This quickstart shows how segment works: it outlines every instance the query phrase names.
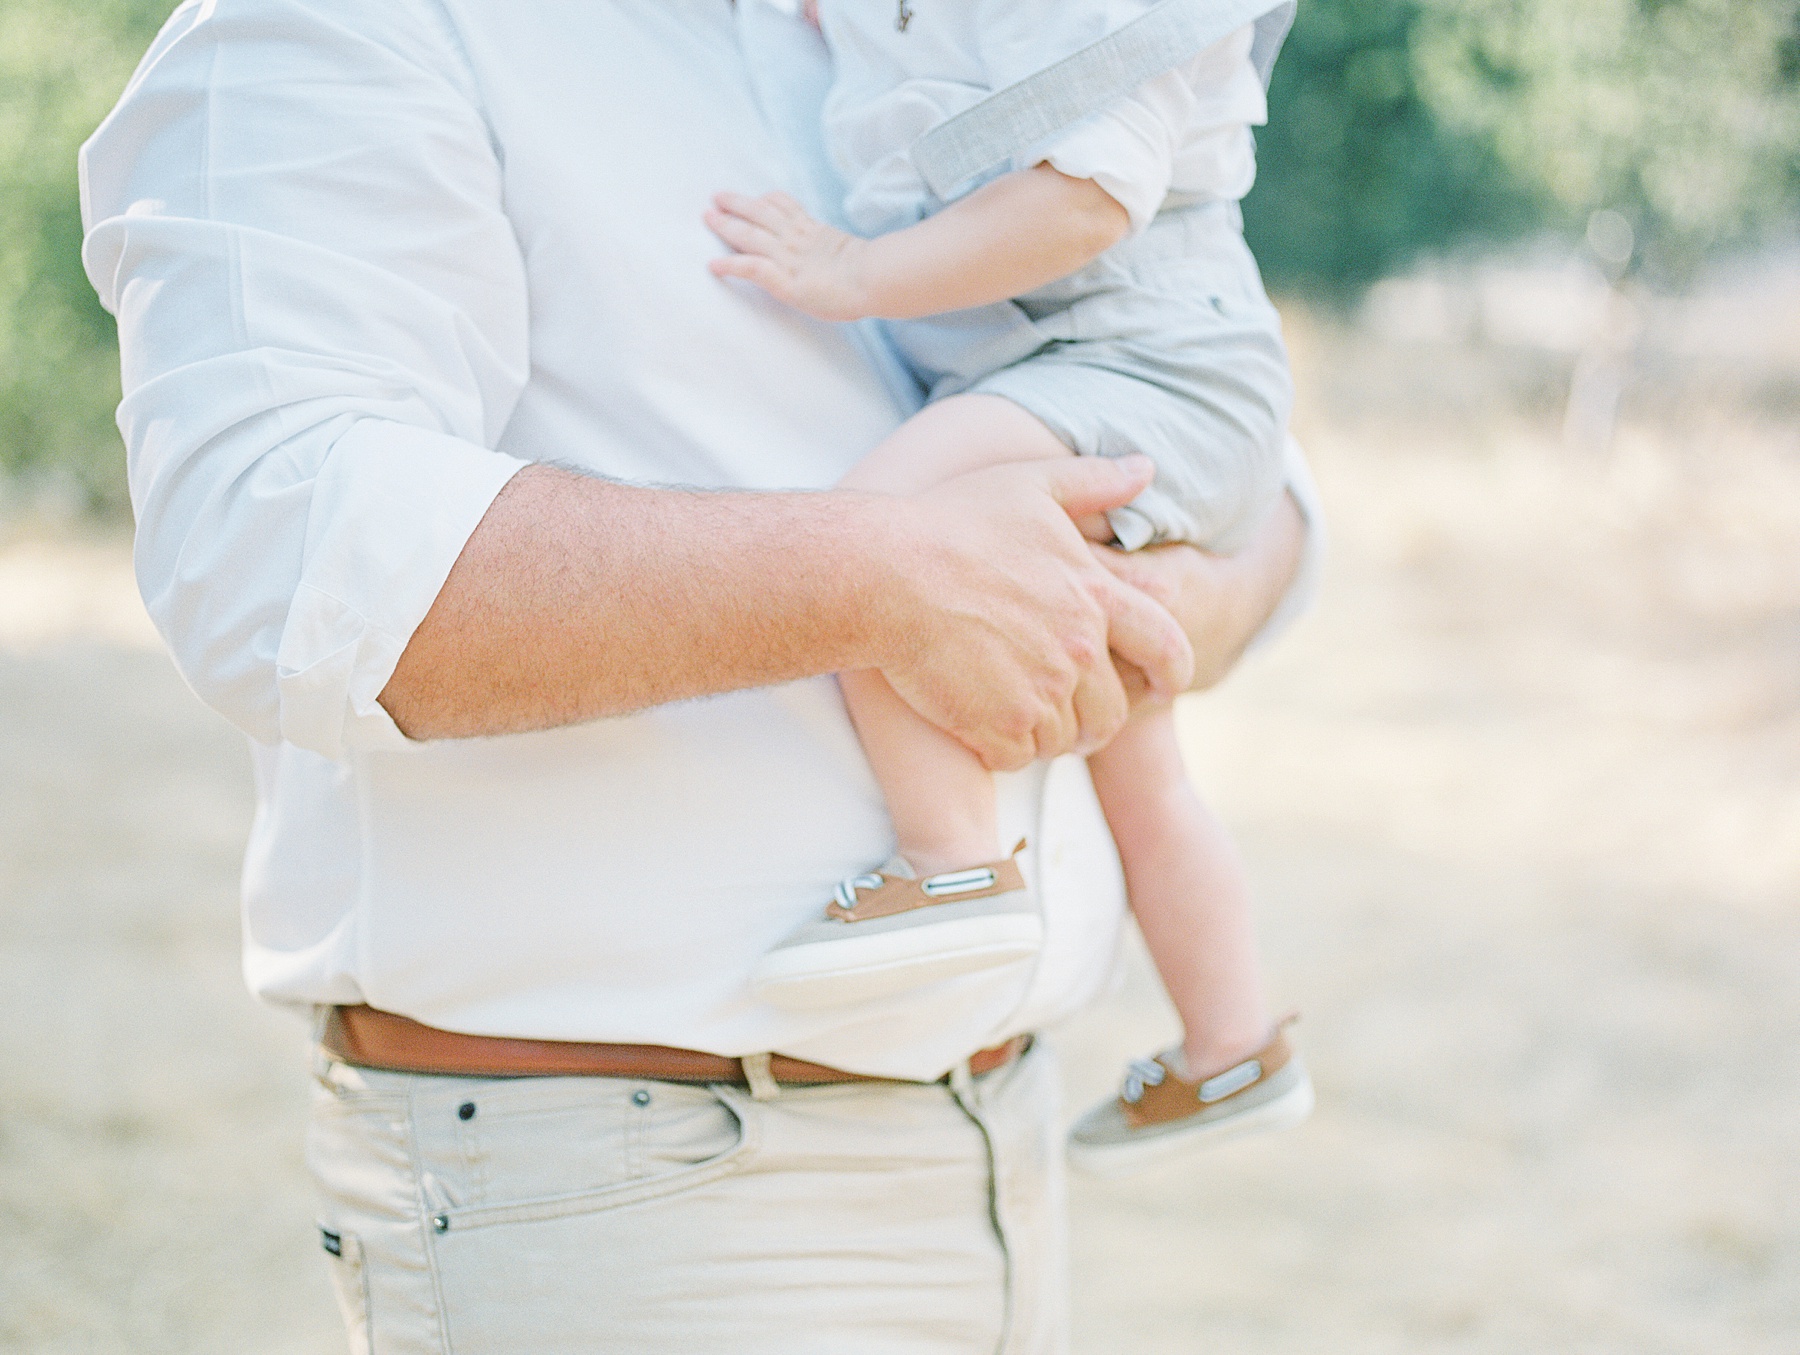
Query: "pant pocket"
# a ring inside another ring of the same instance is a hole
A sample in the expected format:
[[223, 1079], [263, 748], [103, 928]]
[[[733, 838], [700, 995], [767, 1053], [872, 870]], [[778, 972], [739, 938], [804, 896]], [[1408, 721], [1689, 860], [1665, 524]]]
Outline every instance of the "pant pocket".
[[362, 1244], [355, 1234], [332, 1229], [320, 1224], [321, 1241], [329, 1260], [333, 1285], [349, 1338], [349, 1355], [371, 1355], [372, 1348], [370, 1331], [369, 1288]]
[[[593, 1355], [600, 1351], [693, 1351], [697, 1355], [731, 1355], [731, 1348], [688, 1330], [687, 1305], [706, 1275], [695, 1271], [694, 1258], [710, 1256], [723, 1236], [726, 1256], [744, 1250], [742, 1209], [732, 1186], [757, 1150], [756, 1112], [732, 1091], [653, 1085], [642, 1089], [647, 1123], [624, 1131], [637, 1145], [619, 1161], [628, 1174], [596, 1183], [592, 1154], [568, 1163], [564, 1189], [547, 1194], [521, 1193], [543, 1190], [588, 1117], [579, 1105], [496, 1125], [483, 1164], [486, 1203], [471, 1205], [445, 1201], [458, 1182], [424, 1182], [430, 1249], [440, 1288], [448, 1347], [460, 1355]], [[676, 1336], [641, 1340], [631, 1333], [648, 1329]], [[481, 1104], [473, 1123], [489, 1113]]]
[[[475, 1123], [488, 1122], [474, 1161], [464, 1173], [429, 1152], [424, 1155], [421, 1185], [434, 1235], [442, 1243], [488, 1227], [532, 1223], [601, 1212], [692, 1190], [739, 1170], [755, 1149], [755, 1125], [744, 1099], [729, 1089], [664, 1085], [636, 1090], [631, 1106], [642, 1115], [616, 1120], [608, 1103], [624, 1099], [625, 1088], [595, 1089], [594, 1096], [535, 1113], [490, 1113], [491, 1102], [478, 1107]], [[481, 1179], [477, 1192], [470, 1177]]]

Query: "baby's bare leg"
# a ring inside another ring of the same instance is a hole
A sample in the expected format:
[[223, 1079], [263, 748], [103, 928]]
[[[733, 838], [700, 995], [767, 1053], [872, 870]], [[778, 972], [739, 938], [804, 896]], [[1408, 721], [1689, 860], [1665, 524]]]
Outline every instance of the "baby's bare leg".
[[1270, 1022], [1263, 995], [1246, 881], [1241, 862], [1224, 828], [1193, 790], [1183, 765], [1172, 711], [1166, 707], [1137, 716], [1108, 746], [1088, 759], [1094, 781], [1123, 862], [1130, 902], [1148, 948], [1184, 1026], [1184, 1055], [1191, 1073], [1202, 1078], [1232, 1066], [1268, 1042]]
[[[901, 853], [922, 876], [990, 861], [1000, 854], [992, 776], [969, 749], [916, 714], [875, 670], [839, 674], [845, 700], [893, 821]], [[1073, 455], [1047, 428], [1010, 401], [990, 396], [954, 396], [926, 407], [860, 461], [842, 483], [847, 488], [898, 494], [910, 494], [961, 474], [996, 465]]]

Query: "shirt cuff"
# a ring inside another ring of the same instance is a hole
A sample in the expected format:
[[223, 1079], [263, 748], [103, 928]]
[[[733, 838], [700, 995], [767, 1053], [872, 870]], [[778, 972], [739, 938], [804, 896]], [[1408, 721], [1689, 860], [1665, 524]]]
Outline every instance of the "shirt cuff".
[[1143, 110], [1127, 103], [1120, 111], [1100, 114], [1083, 121], [1045, 150], [1037, 160], [1072, 178], [1091, 179], [1127, 211], [1133, 235], [1147, 228], [1168, 195], [1173, 171], [1172, 153], [1166, 126]]
[[313, 490], [303, 568], [281, 637], [277, 660], [281, 736], [286, 742], [339, 761], [355, 750], [402, 748], [409, 743], [378, 701], [413, 633], [426, 614], [469, 538], [504, 485], [528, 463], [444, 434], [380, 420], [362, 420], [337, 441], [321, 469]]

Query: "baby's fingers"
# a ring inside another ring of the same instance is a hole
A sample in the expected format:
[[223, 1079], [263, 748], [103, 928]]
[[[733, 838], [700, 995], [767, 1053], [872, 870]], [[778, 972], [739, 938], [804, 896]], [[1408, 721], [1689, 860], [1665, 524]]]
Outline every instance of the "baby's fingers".
[[736, 254], [713, 259], [708, 262], [709, 271], [716, 277], [731, 277], [750, 281], [780, 298], [785, 292], [785, 273], [768, 259], [752, 254]]
[[751, 222], [773, 233], [783, 234], [809, 223], [811, 219], [799, 203], [785, 193], [776, 192], [753, 198], [734, 193], [722, 193], [715, 196], [715, 204], [719, 209]]
[[759, 225], [721, 210], [712, 210], [705, 213], [704, 222], [718, 237], [733, 249], [743, 253], [767, 255], [773, 252], [779, 242], [773, 234]]
[[777, 191], [764, 195], [762, 200], [774, 214], [790, 222], [800, 224], [812, 223], [813, 219], [807, 211], [796, 199], [784, 192]]

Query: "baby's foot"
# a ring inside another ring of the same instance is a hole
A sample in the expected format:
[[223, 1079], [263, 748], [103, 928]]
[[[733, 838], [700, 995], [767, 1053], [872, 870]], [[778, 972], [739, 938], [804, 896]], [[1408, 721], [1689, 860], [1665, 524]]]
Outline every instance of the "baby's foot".
[[1178, 1049], [1131, 1064], [1120, 1096], [1087, 1112], [1070, 1132], [1068, 1152], [1071, 1165], [1094, 1176], [1123, 1174], [1235, 1137], [1293, 1127], [1308, 1117], [1315, 1097], [1303, 1063], [1282, 1032], [1295, 1018], [1290, 1015], [1277, 1024], [1267, 1044], [1247, 1059], [1202, 1078], [1193, 1078]]
[[946, 978], [1011, 964], [1034, 956], [1042, 944], [1042, 920], [1016, 860], [1022, 841], [1011, 857], [967, 869], [917, 878], [904, 860], [897, 858], [881, 871], [844, 880], [823, 916], [803, 924], [757, 964], [751, 975], [752, 989], [764, 1001], [788, 1009], [812, 1009], [850, 1004], [913, 989]]

